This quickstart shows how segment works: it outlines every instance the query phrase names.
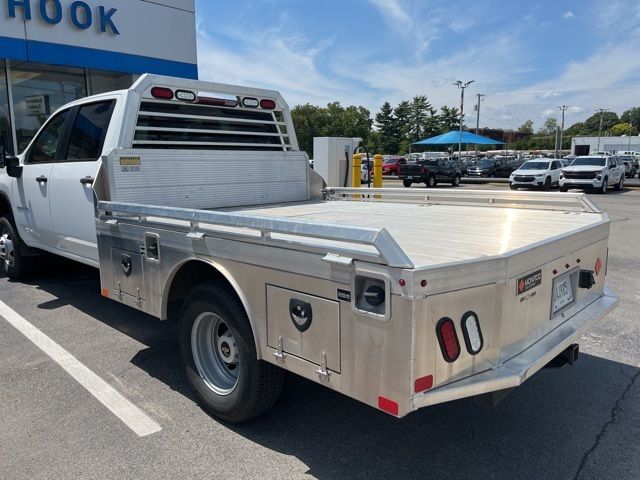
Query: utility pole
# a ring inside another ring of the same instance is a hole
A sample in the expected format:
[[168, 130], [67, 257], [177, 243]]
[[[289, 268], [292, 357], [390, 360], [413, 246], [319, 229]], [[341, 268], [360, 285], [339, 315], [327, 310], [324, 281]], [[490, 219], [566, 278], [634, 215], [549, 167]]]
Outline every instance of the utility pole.
[[604, 113], [609, 111], [607, 110], [609, 109], [601, 108], [596, 111], [600, 113], [600, 119], [598, 137], [598, 141], [597, 152], [600, 152], [601, 135], [602, 133], [604, 118]]
[[565, 121], [565, 111], [571, 107], [567, 105], [563, 105], [557, 108], [562, 111], [561, 129], [560, 134], [560, 150], [562, 150], [563, 146], [563, 136]]
[[459, 156], [459, 161], [461, 154], [461, 149], [462, 129], [464, 117], [464, 92], [467, 87], [475, 81], [473, 80], [469, 81], [465, 83], [459, 80], [451, 84], [456, 85], [461, 91], [460, 112], [459, 138], [459, 150], [458, 148]]
[[[483, 94], [477, 94], [477, 98], [478, 98], [477, 102], [476, 111], [477, 116], [476, 121], [476, 125], [475, 134], [478, 135], [479, 133], [480, 108], [481, 102], [481, 100], [486, 96]], [[478, 146], [476, 143], [475, 148], [475, 156], [474, 158], [477, 163], [478, 151]]]

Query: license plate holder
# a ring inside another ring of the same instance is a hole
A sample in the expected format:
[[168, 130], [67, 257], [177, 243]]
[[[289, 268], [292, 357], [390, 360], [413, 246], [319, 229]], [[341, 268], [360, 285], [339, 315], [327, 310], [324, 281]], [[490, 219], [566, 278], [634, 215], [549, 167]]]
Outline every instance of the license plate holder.
[[576, 299], [574, 272], [567, 272], [553, 280], [552, 288], [551, 307], [552, 318], [562, 310], [568, 307], [574, 303]]

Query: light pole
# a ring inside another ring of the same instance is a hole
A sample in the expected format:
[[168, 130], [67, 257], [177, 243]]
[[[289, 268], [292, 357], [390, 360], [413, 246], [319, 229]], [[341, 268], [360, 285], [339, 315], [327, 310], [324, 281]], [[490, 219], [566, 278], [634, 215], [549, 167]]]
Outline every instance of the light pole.
[[598, 136], [598, 142], [597, 151], [596, 153], [600, 152], [601, 135], [603, 126], [604, 118], [604, 113], [608, 111], [608, 109], [601, 108], [596, 111], [600, 113], [599, 131]]
[[[481, 103], [481, 100], [486, 96], [483, 94], [477, 94], [478, 99], [476, 109], [477, 114], [475, 134], [478, 135], [479, 133], [480, 107]], [[476, 143], [475, 148], [475, 161], [477, 162], [478, 149], [478, 145]]]
[[460, 158], [461, 152], [461, 145], [462, 131], [464, 112], [464, 92], [467, 87], [475, 81], [473, 80], [469, 81], [465, 83], [459, 80], [451, 84], [456, 85], [461, 91], [460, 112], [459, 138], [459, 148], [458, 150]]
[[571, 107], [567, 105], [563, 105], [557, 108], [562, 111], [561, 129], [560, 134], [560, 151], [562, 150], [563, 146], [563, 136], [565, 121], [565, 111]]

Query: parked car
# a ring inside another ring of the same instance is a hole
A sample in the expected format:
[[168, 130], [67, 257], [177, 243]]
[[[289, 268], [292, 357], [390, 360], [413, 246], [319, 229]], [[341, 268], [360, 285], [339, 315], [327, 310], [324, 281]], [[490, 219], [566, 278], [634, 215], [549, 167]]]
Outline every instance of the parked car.
[[399, 175], [399, 169], [400, 165], [405, 164], [407, 160], [403, 157], [389, 157], [384, 160], [382, 167], [382, 175]]
[[625, 173], [627, 178], [634, 178], [638, 172], [638, 160], [634, 156], [628, 155], [618, 156], [619, 161], [620, 159], [624, 165], [625, 169]]
[[367, 163], [366, 157], [362, 159], [361, 170], [361, 184], [369, 183], [369, 181], [373, 182], [374, 174], [374, 163], [371, 157]]
[[508, 177], [513, 169], [509, 165], [508, 161], [504, 158], [493, 158], [489, 159], [483, 159], [478, 161], [476, 165], [468, 167], [468, 176], [473, 177]]
[[425, 183], [429, 189], [436, 187], [437, 183], [450, 183], [455, 187], [459, 186], [461, 177], [461, 171], [454, 163], [447, 159], [437, 159], [435, 160], [426, 160], [422, 162], [412, 163], [408, 163], [400, 166], [400, 172], [399, 177], [403, 182], [404, 187], [409, 187], [414, 183]]
[[614, 156], [583, 156], [575, 159], [570, 166], [563, 169], [560, 178], [559, 186], [561, 191], [565, 192], [571, 188], [575, 188], [595, 190], [599, 193], [605, 194], [609, 185], [614, 185], [617, 190], [621, 190], [623, 186], [625, 178], [625, 169], [623, 164]]
[[510, 174], [510, 189], [515, 190], [519, 188], [541, 188], [548, 191], [552, 186], [559, 184], [560, 175], [563, 167], [560, 159], [555, 159], [550, 161], [546, 159], [527, 160], [522, 166]]

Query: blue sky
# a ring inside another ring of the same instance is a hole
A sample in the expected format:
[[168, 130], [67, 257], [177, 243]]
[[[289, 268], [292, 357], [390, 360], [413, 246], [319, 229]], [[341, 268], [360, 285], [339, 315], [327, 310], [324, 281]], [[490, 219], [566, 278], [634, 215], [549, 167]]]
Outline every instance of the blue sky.
[[205, 80], [273, 88], [280, 91], [291, 105], [308, 102], [321, 105], [337, 100], [346, 105], [365, 105], [374, 115], [384, 101], [396, 102], [424, 93], [435, 106], [459, 104], [459, 91], [450, 83], [458, 79], [476, 81], [467, 91], [466, 110], [468, 123], [475, 124], [473, 105], [476, 93], [487, 94], [482, 106], [481, 127], [516, 128], [530, 118], [538, 129], [548, 116], [559, 117], [558, 105], [572, 105], [567, 114], [567, 125], [582, 120], [599, 108], [607, 108], [619, 112], [640, 104], [640, 0], [546, 0], [540, 1], [506, 0], [244, 0], [196, 0], [200, 77]]

